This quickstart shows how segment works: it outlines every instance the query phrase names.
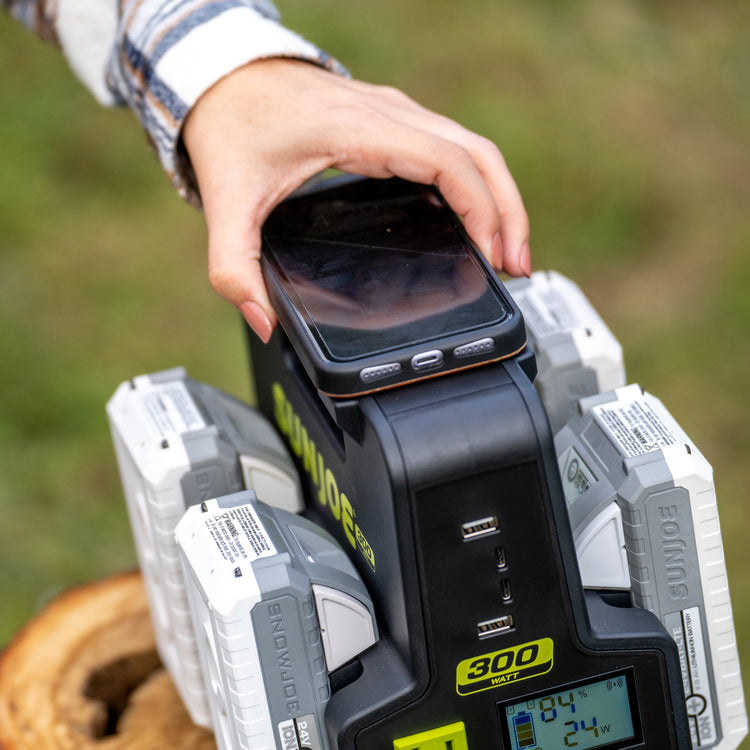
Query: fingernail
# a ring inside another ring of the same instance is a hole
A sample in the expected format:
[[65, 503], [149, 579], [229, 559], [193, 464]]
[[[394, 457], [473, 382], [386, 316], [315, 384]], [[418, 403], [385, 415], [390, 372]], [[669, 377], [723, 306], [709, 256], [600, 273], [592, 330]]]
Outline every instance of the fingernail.
[[529, 243], [526, 241], [522, 246], [519, 258], [519, 264], [522, 271], [527, 278], [531, 275], [532, 271], [531, 267], [531, 263]]
[[502, 270], [502, 241], [500, 233], [496, 233], [493, 237], [491, 247], [491, 262], [498, 270]]
[[267, 344], [270, 339], [273, 328], [269, 319], [265, 312], [256, 302], [250, 301], [240, 304], [239, 309], [248, 324], [262, 341]]

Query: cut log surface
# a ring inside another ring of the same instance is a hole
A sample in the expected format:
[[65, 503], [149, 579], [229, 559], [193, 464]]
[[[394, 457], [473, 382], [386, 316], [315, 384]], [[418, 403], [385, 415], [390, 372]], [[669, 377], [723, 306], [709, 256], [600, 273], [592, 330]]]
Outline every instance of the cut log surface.
[[41, 614], [31, 621], [0, 656], [0, 750], [216, 750], [213, 734], [192, 724], [172, 682], [157, 656], [144, 588], [140, 575], [134, 572], [74, 589], [55, 599]]

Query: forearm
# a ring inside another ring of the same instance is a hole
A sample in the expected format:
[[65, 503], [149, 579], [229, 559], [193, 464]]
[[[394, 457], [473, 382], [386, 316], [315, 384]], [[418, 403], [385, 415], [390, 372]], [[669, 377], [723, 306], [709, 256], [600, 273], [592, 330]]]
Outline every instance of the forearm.
[[171, 181], [182, 196], [196, 203], [197, 195], [191, 169], [179, 145], [184, 118], [200, 96], [227, 74], [253, 60], [272, 57], [287, 57], [306, 60], [342, 73], [344, 69], [316, 47], [279, 24], [276, 8], [269, 0], [123, 0], [18, 0], [0, 0], [13, 16], [48, 41], [61, 47], [73, 70], [100, 102], [106, 105], [126, 104], [135, 112]]
[[128, 104], [139, 118], [175, 187], [186, 199], [198, 198], [198, 183], [209, 233], [209, 274], [214, 288], [239, 309], [262, 340], [269, 339], [276, 319], [266, 291], [260, 267], [260, 228], [273, 207], [311, 176], [329, 167], [382, 179], [393, 176], [437, 186], [456, 213], [463, 218], [468, 233], [488, 260], [512, 275], [530, 274], [529, 225], [521, 197], [499, 149], [486, 139], [425, 108], [401, 92], [330, 74], [344, 69], [311, 44], [279, 25], [269, 0], [0, 0], [42, 33], [59, 41], [76, 71], [103, 102]]
[[160, 0], [129, 0], [123, 4], [114, 52], [107, 63], [107, 86], [134, 110], [148, 134], [170, 179], [181, 194], [188, 199], [196, 197], [191, 172], [178, 151], [179, 138], [185, 117], [199, 97], [219, 80], [232, 71], [255, 59], [271, 57], [289, 57], [307, 60], [334, 69], [341, 68], [315, 46], [278, 24], [274, 7], [269, 3], [250, 0], [187, 0], [177, 3]]

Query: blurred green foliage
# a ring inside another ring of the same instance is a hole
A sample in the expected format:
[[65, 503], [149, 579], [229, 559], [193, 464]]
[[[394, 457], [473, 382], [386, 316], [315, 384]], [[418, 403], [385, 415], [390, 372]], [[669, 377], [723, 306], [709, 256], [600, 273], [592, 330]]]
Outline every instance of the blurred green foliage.
[[[522, 191], [531, 219], [534, 266], [559, 270], [580, 284], [624, 345], [629, 377], [660, 397], [714, 465], [741, 657], [750, 671], [750, 557], [747, 553], [750, 424], [747, 365], [750, 360], [750, 57], [750, 4], [666, 0], [617, 3], [609, 0], [509, 1], [387, 0], [371, 3], [336, 0], [279, 0], [285, 21], [345, 63], [357, 78], [398, 86], [426, 105], [497, 141]], [[6, 642], [55, 590], [135, 565], [103, 404], [119, 382], [136, 374], [183, 363], [193, 376], [248, 398], [248, 373], [238, 316], [213, 294], [205, 278], [205, 233], [200, 214], [182, 204], [167, 185], [131, 113], [101, 109], [68, 71], [62, 56], [0, 15], [0, 591], [0, 643]]]

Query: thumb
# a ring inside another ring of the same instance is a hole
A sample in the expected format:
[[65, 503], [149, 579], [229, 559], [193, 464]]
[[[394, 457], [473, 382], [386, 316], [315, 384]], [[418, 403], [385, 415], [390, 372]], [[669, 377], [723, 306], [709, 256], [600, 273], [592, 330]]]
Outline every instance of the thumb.
[[208, 229], [208, 251], [209, 279], [215, 291], [240, 310], [246, 321], [263, 342], [267, 343], [277, 322], [276, 316], [271, 305], [263, 278], [260, 263], [261, 240], [259, 223], [252, 216], [223, 213], [207, 217]]

